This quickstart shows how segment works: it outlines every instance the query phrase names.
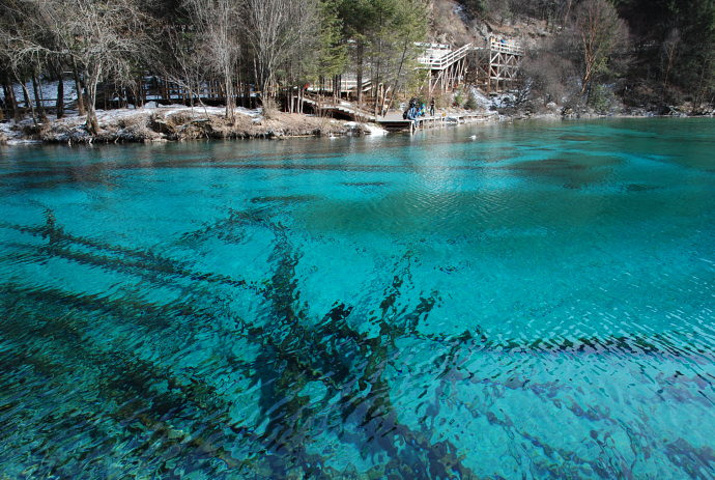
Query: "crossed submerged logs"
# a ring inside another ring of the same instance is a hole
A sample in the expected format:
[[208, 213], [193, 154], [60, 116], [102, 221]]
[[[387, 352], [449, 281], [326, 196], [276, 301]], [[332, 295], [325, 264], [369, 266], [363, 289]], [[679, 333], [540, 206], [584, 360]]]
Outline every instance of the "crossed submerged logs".
[[[310, 440], [320, 431], [329, 430], [343, 442], [353, 444], [362, 455], [384, 455], [385, 459], [372, 468], [372, 475], [401, 478], [478, 478], [464, 463], [459, 448], [448, 440], [433, 441], [440, 436], [425, 424], [416, 429], [401, 422], [392, 400], [388, 369], [399, 352], [397, 342], [405, 337], [433, 344], [443, 352], [435, 357], [432, 367], [442, 381], [500, 382], [492, 379], [480, 379], [459, 367], [463, 357], [475, 352], [563, 352], [571, 354], [609, 352], [666, 355], [703, 355], [696, 347], [673, 347], [672, 339], [665, 335], [548, 340], [499, 342], [491, 340], [479, 326], [460, 335], [426, 335], [418, 329], [439, 301], [436, 292], [407, 307], [397, 305], [410, 281], [412, 257], [409, 252], [395, 262], [392, 281], [383, 291], [379, 305], [362, 320], [352, 306], [338, 300], [321, 318], [312, 318], [300, 296], [296, 270], [302, 254], [292, 246], [286, 227], [269, 219], [269, 209], [257, 209], [229, 212], [228, 217], [181, 236], [179, 241], [190, 245], [212, 237], [239, 243], [246, 228], [267, 228], [273, 239], [271, 279], [260, 284], [236, 277], [198, 271], [189, 264], [146, 250], [124, 247], [68, 233], [48, 209], [44, 226], [0, 225], [46, 240], [26, 257], [39, 262], [50, 257], [130, 275], [159, 286], [175, 279], [187, 293], [182, 299], [157, 305], [131, 293], [116, 299], [49, 288], [37, 289], [9, 283], [2, 285], [3, 308], [8, 314], [0, 326], [0, 332], [21, 354], [11, 362], [5, 353], [0, 355], [4, 372], [15, 372], [20, 364], [30, 367], [37, 378], [72, 378], [73, 371], [66, 365], [85, 366], [88, 395], [96, 399], [83, 406], [88, 417], [97, 416], [87, 404], [106, 409], [106, 415], [123, 428], [120, 433], [100, 422], [84, 422], [92, 438], [132, 438], [137, 447], [132, 455], [148, 456], [157, 472], [169, 471], [171, 464], [222, 471], [244, 471], [275, 478], [302, 475], [317, 478], [340, 478], [322, 455], [309, 451]], [[229, 346], [213, 353], [209, 372], [175, 363], [177, 346], [192, 346], [208, 329], [216, 338], [245, 343], [253, 358], [238, 359]], [[231, 415], [232, 399], [216, 387], [215, 373], [226, 379], [245, 379], [255, 391], [261, 420], [249, 425]], [[128, 326], [148, 338], [162, 338], [154, 346], [159, 358], [140, 358], [132, 353], [137, 341], [120, 338], [112, 349], [91, 337], [97, 325]], [[246, 321], [225, 306], [237, 288], [265, 305], [264, 321]], [[538, 396], [543, 389], [564, 387], [505, 381], [499, 387], [532, 389]], [[606, 413], [573, 405], [569, 407], [577, 416], [594, 416], [613, 423]], [[302, 392], [311, 381], [323, 387], [322, 399], [314, 400]], [[513, 429], [507, 421], [487, 412], [473, 412], [474, 416], [485, 415], [491, 424]], [[527, 432], [515, 432], [533, 445], [550, 448]], [[91, 446], [97, 455], [114, 443], [108, 440]], [[376, 327], [370, 335], [354, 327], [368, 324]], [[60, 427], [48, 428], [46, 435], [62, 435]], [[585, 459], [578, 460], [596, 472], [599, 467]]]
[[[239, 375], [261, 385], [258, 406], [268, 422], [264, 432], [257, 436], [253, 428], [238, 426], [228, 415], [229, 406], [200, 376], [187, 378], [176, 369], [114, 349], [108, 353], [92, 343], [83, 332], [98, 315], [110, 324], [130, 321], [154, 336], [165, 331], [167, 313], [184, 317], [177, 322], [191, 326], [196, 315], [203, 324], [223, 314], [203, 307], [195, 310], [181, 303], [159, 307], [136, 300], [129, 301], [74, 294], [57, 289], [37, 290], [7, 283], [4, 298], [14, 298], [15, 318], [33, 318], [34, 326], [17, 337], [21, 327], [10, 320], [2, 324], [3, 333], [16, 338], [16, 346], [29, 352], [21, 362], [60, 373], [63, 363], [97, 365], [104, 373], [93, 389], [107, 402], [122, 406], [110, 414], [116, 421], [153, 432], [167, 451], [178, 448], [222, 460], [230, 468], [248, 468], [245, 459], [234, 458], [224, 446], [232, 444], [237, 436], [256, 445], [252, 450], [262, 453], [262, 460], [249, 462], [253, 467], [282, 477], [295, 467], [317, 478], [334, 478], [321, 456], [306, 451], [304, 440], [311, 436], [311, 419], [317, 414], [309, 404], [309, 399], [299, 394], [306, 382], [319, 381], [331, 392], [326, 397], [339, 396], [339, 421], [354, 422], [363, 435], [350, 437], [363, 452], [379, 449], [391, 458], [383, 469], [404, 475], [411, 474], [422, 465], [436, 476], [459, 474], [464, 479], [472, 474], [456, 460], [456, 448], [444, 442], [430, 444], [428, 435], [400, 424], [389, 397], [389, 386], [383, 375], [396, 338], [404, 329], [393, 327], [385, 318], [399, 293], [403, 271], [386, 291], [379, 321], [382, 338], [372, 338], [350, 327], [346, 321], [353, 308], [339, 302], [313, 327], [306, 324], [307, 313], [298, 302], [295, 269], [301, 256], [291, 246], [284, 228], [252, 214], [233, 212], [226, 221], [183, 237], [186, 241], [249, 224], [269, 227], [276, 239], [271, 261], [276, 263], [271, 281], [259, 287], [235, 278], [193, 271], [187, 266], [148, 251], [117, 246], [67, 233], [48, 209], [45, 225], [36, 227], [1, 225], [48, 240], [35, 251], [36, 261], [48, 256], [132, 275], [157, 283], [168, 278], [215, 283], [223, 287], [247, 289], [264, 297], [274, 321], [258, 328], [236, 318], [239, 328], [230, 334], [254, 345], [259, 350], [253, 362], [230, 360], [221, 370], [224, 375]], [[433, 307], [435, 299], [424, 299], [415, 310], [396, 315], [397, 324], [413, 325]], [[40, 352], [29, 347], [36, 338], [53, 338], [53, 348]], [[178, 342], [191, 341], [192, 329], [168, 329]], [[192, 425], [204, 434], [197, 437], [188, 430]], [[190, 426], [174, 426], [174, 416]], [[204, 414], [181, 415], [186, 409]], [[215, 296], [209, 288], [200, 294]], [[165, 392], [156, 386], [166, 383]], [[357, 358], [366, 360], [357, 366]]]

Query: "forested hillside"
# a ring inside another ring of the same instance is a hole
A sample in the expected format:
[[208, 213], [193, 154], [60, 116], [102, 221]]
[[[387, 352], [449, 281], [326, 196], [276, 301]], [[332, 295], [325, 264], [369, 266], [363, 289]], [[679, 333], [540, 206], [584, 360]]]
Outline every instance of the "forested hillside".
[[[266, 108], [293, 108], [291, 96], [309, 86], [349, 78], [358, 86], [350, 99], [360, 103], [391, 103], [424, 90], [426, 72], [414, 67], [427, 42], [483, 44], [491, 34], [505, 35], [527, 47], [515, 89], [515, 108], [540, 109], [550, 105], [608, 111], [630, 106], [663, 113], [665, 106], [687, 106], [694, 114], [712, 104], [715, 90], [715, 3], [711, 0], [668, 1], [659, 0], [269, 0], [0, 0], [0, 73], [4, 117], [17, 116], [25, 112], [41, 118], [48, 108], [60, 118], [65, 110], [66, 84], [83, 94], [70, 107], [87, 116], [88, 131], [98, 130], [95, 111], [101, 97], [113, 106], [142, 105], [151, 85], [181, 90], [185, 102], [193, 104], [212, 95], [225, 106], [226, 118], [232, 117], [236, 103], [261, 104]], [[56, 84], [52, 105], [42, 101], [44, 86]]]
[[622, 103], [627, 107], [644, 107], [657, 113], [667, 112], [669, 107], [690, 105], [691, 113], [697, 113], [705, 104], [711, 113], [715, 89], [715, 2], [708, 0], [690, 0], [678, 2], [662, 0], [518, 0], [501, 1], [491, 0], [463, 0], [463, 4], [477, 21], [492, 25], [516, 25], [527, 31], [529, 24], [541, 21], [538, 40], [529, 42], [530, 50], [522, 66], [521, 98], [528, 101], [548, 101], [577, 105], [587, 103], [598, 110]]

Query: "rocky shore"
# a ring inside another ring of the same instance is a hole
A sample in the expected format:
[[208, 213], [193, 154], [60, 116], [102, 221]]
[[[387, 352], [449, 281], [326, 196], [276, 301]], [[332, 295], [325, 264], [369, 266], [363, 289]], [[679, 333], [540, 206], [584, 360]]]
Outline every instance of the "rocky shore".
[[74, 144], [175, 141], [201, 139], [226, 139], [275, 138], [309, 136], [331, 136], [362, 135], [374, 133], [375, 129], [363, 124], [322, 117], [275, 112], [265, 116], [260, 110], [236, 109], [233, 119], [227, 119], [223, 108], [208, 107], [204, 108], [198, 107], [171, 106], [166, 107], [97, 111], [100, 129], [99, 133], [93, 136], [86, 130], [84, 117], [72, 114], [61, 119], [49, 117], [36, 122], [30, 119], [0, 123], [0, 144], [13, 144], [34, 142]]
[[[0, 146], [27, 143], [43, 143], [78, 144], [157, 142], [205, 139], [244, 139], [259, 138], [272, 139], [309, 136], [356, 136], [382, 134], [387, 133], [377, 125], [346, 121], [310, 115], [275, 112], [265, 116], [261, 110], [235, 109], [233, 119], [227, 119], [223, 107], [208, 107], [162, 106], [150, 105], [144, 108], [97, 111], [100, 131], [97, 135], [91, 135], [85, 126], [85, 118], [76, 114], [70, 114], [61, 119], [47, 117], [37, 121], [27, 118], [17, 121], [0, 122]], [[632, 109], [627, 112], [600, 113], [592, 111], [579, 111], [554, 106], [538, 112], [513, 107], [497, 108], [490, 121], [506, 120], [580, 118], [592, 118], [608, 116], [651, 117], [656, 115], [644, 109]], [[695, 109], [688, 105], [670, 108], [659, 116], [715, 116], [712, 107]], [[494, 110], [496, 106], [484, 97], [483, 110]], [[441, 110], [445, 115], [449, 115], [453, 109]]]

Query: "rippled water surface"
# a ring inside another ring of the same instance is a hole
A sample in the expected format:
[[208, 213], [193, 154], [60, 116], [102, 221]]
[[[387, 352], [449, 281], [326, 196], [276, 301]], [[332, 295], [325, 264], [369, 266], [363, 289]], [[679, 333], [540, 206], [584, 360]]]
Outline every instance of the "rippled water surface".
[[539, 478], [715, 479], [715, 122], [711, 120], [631, 120], [479, 126], [383, 138], [194, 143], [90, 148], [5, 147], [0, 154], [0, 478], [378, 479]]

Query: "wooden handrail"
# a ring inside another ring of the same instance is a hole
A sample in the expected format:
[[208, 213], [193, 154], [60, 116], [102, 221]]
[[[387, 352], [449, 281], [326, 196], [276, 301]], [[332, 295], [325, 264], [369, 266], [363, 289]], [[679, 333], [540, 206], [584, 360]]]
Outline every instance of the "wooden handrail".
[[465, 57], [472, 46], [472, 44], [468, 43], [456, 50], [450, 52], [438, 58], [434, 58], [427, 56], [421, 57], [417, 60], [425, 66], [422, 68], [429, 68], [432, 70], [442, 70], [446, 68]]
[[494, 37], [490, 37], [490, 52], [504, 53], [516, 55], [524, 55], [524, 50], [520, 46], [516, 44], [498, 40]]

